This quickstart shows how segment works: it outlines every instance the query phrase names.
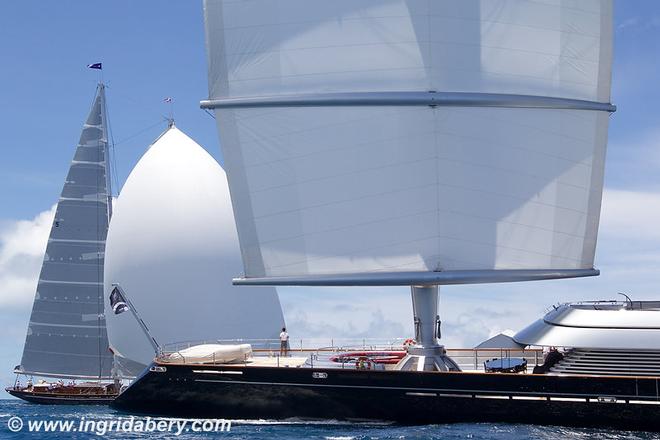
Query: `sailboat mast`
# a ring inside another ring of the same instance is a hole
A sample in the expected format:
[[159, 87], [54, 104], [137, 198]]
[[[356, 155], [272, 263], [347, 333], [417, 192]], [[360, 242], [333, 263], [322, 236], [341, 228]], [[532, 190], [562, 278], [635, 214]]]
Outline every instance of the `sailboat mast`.
[[101, 79], [101, 81], [98, 86], [101, 99], [101, 115], [102, 137], [102, 142], [104, 143], [105, 151], [105, 181], [108, 205], [108, 221], [112, 216], [112, 190], [111, 177], [112, 173], [111, 164], [111, 151], [107, 120], [107, 104], [105, 94], [105, 85]]
[[[105, 97], [105, 86], [101, 76], [101, 80], [98, 85], [97, 91], [100, 102], [101, 137], [100, 142], [104, 152], [103, 159], [103, 164], [105, 183], [105, 197], [107, 201], [107, 219], [106, 226], [109, 222], [112, 211], [112, 199], [109, 164], [110, 165], [108, 142], [107, 119], [106, 120], [107, 112]], [[102, 334], [103, 304], [103, 285], [98, 286], [99, 292], [97, 299], [97, 308], [98, 312], [97, 316], [98, 330], [98, 357], [99, 361], [98, 370], [98, 376], [101, 381], [103, 369], [102, 360]], [[99, 267], [100, 277], [102, 280], [103, 268]], [[97, 190], [101, 191], [100, 183], [97, 179]]]

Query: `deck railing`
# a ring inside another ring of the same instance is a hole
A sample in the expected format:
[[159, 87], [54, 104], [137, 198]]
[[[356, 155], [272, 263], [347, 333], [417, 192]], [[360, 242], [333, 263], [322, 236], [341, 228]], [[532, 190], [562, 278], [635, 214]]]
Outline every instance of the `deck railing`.
[[[289, 339], [289, 356], [299, 356], [310, 357], [307, 363], [310, 367], [318, 363], [319, 358], [336, 353], [351, 351], [403, 351], [405, 339], [401, 338], [380, 339], [370, 338], [342, 338], [338, 339], [330, 338], [310, 338], [306, 339]], [[511, 358], [524, 358], [530, 366], [541, 364], [543, 360], [542, 349], [511, 349], [499, 348], [461, 349], [447, 348], [447, 353], [463, 370], [484, 371], [484, 362], [496, 358], [504, 359]], [[280, 341], [276, 339], [219, 339], [215, 340], [178, 342], [162, 346], [158, 358], [164, 358], [175, 353], [180, 356], [179, 362], [188, 363], [181, 351], [193, 346], [204, 344], [220, 344], [224, 345], [245, 344], [251, 344], [254, 357], [272, 357], [277, 358], [276, 365], [280, 366]]]

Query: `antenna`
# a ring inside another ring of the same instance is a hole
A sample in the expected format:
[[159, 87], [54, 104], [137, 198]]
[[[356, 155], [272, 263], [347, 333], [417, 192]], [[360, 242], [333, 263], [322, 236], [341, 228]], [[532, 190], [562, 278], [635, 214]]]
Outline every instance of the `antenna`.
[[174, 126], [175, 125], [173, 113], [174, 99], [171, 97], [167, 97], [163, 99], [163, 102], [169, 104], [169, 117], [167, 118], [168, 122], [168, 128], [170, 128]]

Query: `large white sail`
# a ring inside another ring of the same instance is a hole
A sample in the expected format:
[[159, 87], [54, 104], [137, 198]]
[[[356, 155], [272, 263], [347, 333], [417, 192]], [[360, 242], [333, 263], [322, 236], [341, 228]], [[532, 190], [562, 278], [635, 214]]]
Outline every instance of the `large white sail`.
[[154, 349], [132, 313], [115, 314], [109, 298], [114, 284], [118, 284], [152, 335], [161, 346], [181, 342], [180, 348], [186, 348], [186, 342], [213, 341], [220, 339], [276, 339], [284, 322], [276, 288], [239, 288], [231, 284], [231, 279], [241, 268], [240, 252], [225, 173], [219, 165], [202, 147], [175, 127], [171, 127], [152, 144], [131, 172], [118, 198], [108, 236], [105, 270], [105, 306], [110, 344], [116, 355], [119, 372], [126, 376], [135, 376], [154, 359]]
[[58, 203], [38, 283], [19, 373], [68, 378], [109, 378], [112, 366], [112, 357], [108, 350], [108, 342], [103, 311], [103, 268], [106, 237], [110, 215], [110, 189], [104, 86], [100, 83], [90, 112], [85, 124]]
[[209, 99], [201, 105], [215, 109], [247, 277], [305, 277], [323, 275], [431, 271], [488, 273], [541, 270], [549, 277], [596, 274], [593, 268], [599, 218], [609, 113], [612, 42], [612, 5], [610, 0], [581, 1], [463, 0], [432, 1], [402, 0], [255, 0], [248, 2], [205, 0], [205, 14], [209, 71]]

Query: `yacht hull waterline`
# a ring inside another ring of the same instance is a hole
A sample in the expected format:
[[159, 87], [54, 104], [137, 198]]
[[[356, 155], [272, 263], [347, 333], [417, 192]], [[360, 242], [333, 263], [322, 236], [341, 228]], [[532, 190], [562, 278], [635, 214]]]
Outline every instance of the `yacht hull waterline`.
[[116, 398], [117, 394], [99, 395], [82, 395], [62, 394], [42, 392], [38, 393], [17, 389], [7, 388], [6, 391], [11, 395], [31, 403], [54, 405], [52, 404], [63, 405], [108, 405]]
[[381, 371], [327, 368], [286, 368], [237, 365], [175, 365], [155, 363], [113, 401], [111, 406], [118, 410], [158, 415], [258, 419], [285, 419], [289, 418], [392, 422], [406, 424], [418, 424], [464, 422], [504, 422], [660, 431], [660, 386], [658, 377], [644, 377], [445, 372]]

